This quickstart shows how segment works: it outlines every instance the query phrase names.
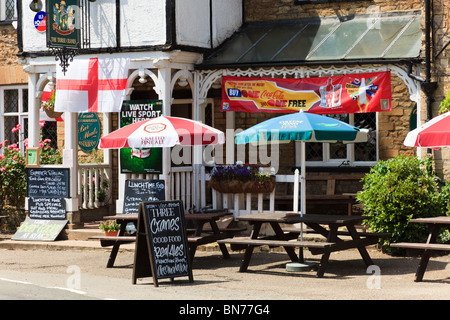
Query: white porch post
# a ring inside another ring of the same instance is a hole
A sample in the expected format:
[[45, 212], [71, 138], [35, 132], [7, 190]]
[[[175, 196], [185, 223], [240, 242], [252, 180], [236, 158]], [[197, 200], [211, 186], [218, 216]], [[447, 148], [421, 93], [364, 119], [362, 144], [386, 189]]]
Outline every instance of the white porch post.
[[39, 113], [40, 105], [37, 96], [39, 89], [37, 87], [37, 83], [40, 76], [36, 73], [28, 73], [28, 104], [29, 108], [28, 117], [28, 147], [39, 147], [40, 129], [39, 123], [40, 117]]
[[[158, 68], [158, 87], [159, 99], [163, 101], [163, 108], [162, 112], [164, 116], [170, 116], [171, 112], [171, 69], [168, 65], [168, 62], [162, 61], [158, 61], [155, 65], [157, 64]], [[163, 148], [163, 175], [165, 182], [165, 194], [166, 200], [171, 200], [171, 179], [170, 174], [171, 164], [171, 160], [170, 156], [171, 150], [170, 148]]]
[[78, 165], [77, 140], [77, 113], [65, 112], [64, 119], [65, 143], [65, 147], [63, 151], [63, 166], [69, 168], [70, 172], [70, 198], [66, 198], [66, 203], [67, 217], [70, 221], [69, 228], [76, 228], [82, 226], [80, 215], [78, 208], [79, 207], [77, 194], [78, 186], [77, 187]]

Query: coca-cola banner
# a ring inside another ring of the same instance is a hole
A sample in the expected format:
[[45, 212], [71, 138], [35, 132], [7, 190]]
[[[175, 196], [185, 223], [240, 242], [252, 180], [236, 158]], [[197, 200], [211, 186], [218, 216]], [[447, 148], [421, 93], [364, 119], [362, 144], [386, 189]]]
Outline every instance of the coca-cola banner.
[[263, 78], [235, 77], [224, 76], [222, 86], [222, 111], [262, 112], [275, 113], [293, 113], [302, 110], [318, 114], [334, 114], [391, 111], [391, 79], [390, 72], [376, 72], [372, 73], [351, 74], [336, 76], [295, 79]]

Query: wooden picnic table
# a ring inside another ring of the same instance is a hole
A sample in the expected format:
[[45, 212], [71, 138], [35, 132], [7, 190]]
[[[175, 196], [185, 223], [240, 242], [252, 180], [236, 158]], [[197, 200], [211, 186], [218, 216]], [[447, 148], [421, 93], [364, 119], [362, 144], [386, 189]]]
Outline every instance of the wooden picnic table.
[[[188, 236], [189, 251], [190, 259], [193, 260], [197, 247], [205, 244], [217, 242], [218, 240], [233, 236], [233, 233], [240, 230], [234, 229], [220, 229], [217, 224], [217, 221], [221, 218], [232, 214], [227, 211], [220, 211], [222, 212], [206, 213], [195, 213], [185, 214], [185, 220], [193, 223], [195, 228], [193, 234]], [[120, 215], [109, 216], [105, 216], [103, 220], [114, 220], [121, 225], [118, 235], [114, 237], [110, 236], [94, 236], [89, 238], [99, 240], [100, 240], [102, 248], [112, 246], [112, 249], [107, 264], [107, 268], [113, 267], [115, 260], [121, 244], [128, 243], [136, 241], [136, 235], [130, 236], [125, 236], [125, 229], [127, 224], [131, 222], [132, 223], [137, 224], [138, 216], [137, 214], [118, 214]], [[220, 249], [224, 258], [229, 258], [228, 250], [224, 244], [219, 244]], [[204, 229], [205, 224], [209, 224], [211, 227], [210, 231]]]
[[392, 247], [406, 248], [413, 249], [417, 249], [424, 250], [416, 272], [415, 279], [416, 282], [419, 282], [423, 280], [423, 277], [427, 267], [432, 251], [450, 251], [450, 244], [441, 244], [435, 243], [441, 229], [444, 228], [448, 228], [450, 231], [450, 216], [440, 216], [436, 217], [421, 218], [411, 219], [410, 222], [415, 223], [423, 223], [427, 225], [429, 230], [429, 234], [426, 243], [393, 243], [389, 245]]
[[[376, 244], [380, 237], [386, 236], [386, 234], [365, 233], [357, 233], [355, 226], [365, 218], [361, 216], [333, 215], [307, 214], [302, 217], [298, 214], [291, 214], [269, 213], [265, 212], [256, 214], [237, 217], [239, 221], [247, 221], [254, 226], [250, 238], [245, 239], [233, 238], [217, 241], [220, 243], [228, 243], [236, 245], [246, 245], [244, 256], [240, 269], [241, 272], [245, 272], [249, 265], [254, 247], [263, 245], [284, 247], [285, 251], [293, 262], [298, 262], [298, 258], [294, 250], [295, 247], [304, 248], [308, 248], [313, 255], [320, 254], [322, 255], [320, 263], [317, 272], [317, 277], [323, 277], [331, 252], [357, 248], [367, 267], [373, 264], [365, 246]], [[298, 223], [304, 223], [309, 227], [319, 234], [325, 237], [326, 241], [301, 241], [297, 240], [299, 232], [284, 232], [281, 226], [283, 224], [295, 224]], [[267, 237], [260, 237], [260, 230], [263, 223], [269, 223], [276, 235]], [[345, 235], [351, 236], [351, 240], [344, 240], [338, 236]], [[345, 227], [347, 232], [337, 231], [341, 227]], [[324, 224], [328, 228], [323, 228]]]

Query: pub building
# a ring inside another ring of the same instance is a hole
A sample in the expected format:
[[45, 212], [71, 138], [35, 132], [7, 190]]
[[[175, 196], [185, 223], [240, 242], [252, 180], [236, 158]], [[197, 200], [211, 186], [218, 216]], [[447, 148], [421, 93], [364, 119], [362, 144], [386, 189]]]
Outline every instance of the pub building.
[[[448, 82], [443, 81], [448, 55], [439, 25], [450, 19], [444, 3], [417, 0], [373, 1], [294, 0], [288, 1], [228, 0], [114, 1], [62, 0], [33, 0], [17, 0], [17, 30], [20, 62], [28, 76], [28, 147], [38, 147], [40, 134], [41, 106], [44, 94], [58, 86], [58, 77], [81, 58], [116, 58], [128, 61], [125, 95], [122, 112], [98, 112], [100, 138], [131, 121], [131, 111], [154, 111], [148, 115], [144, 112], [138, 118], [161, 114], [197, 120], [226, 132], [226, 145], [163, 148], [159, 150], [133, 150], [124, 158], [119, 150], [82, 150], [81, 145], [92, 147], [95, 143], [83, 142], [79, 124], [83, 113], [66, 111], [56, 123], [58, 147], [63, 155], [63, 166], [70, 169], [70, 195], [65, 199], [69, 229], [83, 226], [87, 209], [101, 206], [98, 195], [103, 186], [97, 181], [108, 181], [106, 203], [109, 216], [123, 211], [125, 182], [131, 179], [164, 180], [166, 200], [182, 199], [186, 211], [204, 208], [228, 208], [235, 216], [263, 210], [292, 211], [293, 170], [300, 165], [299, 142], [255, 148], [247, 145], [241, 150], [234, 142], [234, 134], [270, 118], [284, 114], [286, 108], [296, 112], [310, 108], [303, 98], [292, 98], [288, 103], [272, 92], [268, 110], [246, 109], [224, 100], [226, 77], [248, 79], [300, 81], [306, 79], [321, 78], [323, 83], [317, 85], [316, 95], [324, 94], [323, 102], [331, 111], [332, 116], [369, 131], [368, 142], [355, 144], [306, 143], [307, 212], [335, 212], [354, 215], [354, 194], [362, 188], [360, 179], [379, 160], [385, 160], [400, 154], [424, 156], [424, 151], [403, 146], [404, 137], [411, 129], [438, 114], [438, 106], [448, 90]], [[209, 174], [215, 165], [233, 164], [237, 161], [271, 167], [276, 171], [276, 189], [269, 194], [220, 193], [208, 186]], [[359, 110], [339, 108], [340, 99], [351, 90]], [[46, 11], [47, 32], [38, 31], [33, 22], [40, 11]], [[437, 173], [446, 174], [445, 151], [435, 151]], [[389, 74], [389, 85], [369, 85], [369, 81], [381, 74]], [[369, 110], [362, 107], [381, 91], [388, 95]], [[155, 153], [153, 162], [140, 167], [130, 160], [147, 160]], [[343, 74], [354, 80], [349, 87], [338, 81]], [[243, 96], [251, 105], [255, 90], [247, 90]]]

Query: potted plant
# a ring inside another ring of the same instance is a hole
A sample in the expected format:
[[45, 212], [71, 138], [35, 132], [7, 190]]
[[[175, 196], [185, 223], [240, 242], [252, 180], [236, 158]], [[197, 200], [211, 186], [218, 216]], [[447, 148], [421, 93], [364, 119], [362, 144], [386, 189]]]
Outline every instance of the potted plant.
[[121, 225], [116, 223], [116, 221], [105, 221], [100, 224], [100, 229], [104, 231], [106, 236], [117, 236], [119, 230]]
[[210, 186], [221, 193], [271, 193], [275, 186], [275, 176], [270, 173], [266, 173], [263, 168], [253, 165], [245, 165], [238, 163], [234, 165], [222, 166], [216, 166], [211, 173]]
[[57, 118], [61, 117], [63, 113], [61, 112], [56, 112], [54, 111], [55, 101], [55, 91], [52, 91], [51, 97], [46, 101], [42, 103], [42, 107], [46, 114], [51, 118], [57, 119]]

